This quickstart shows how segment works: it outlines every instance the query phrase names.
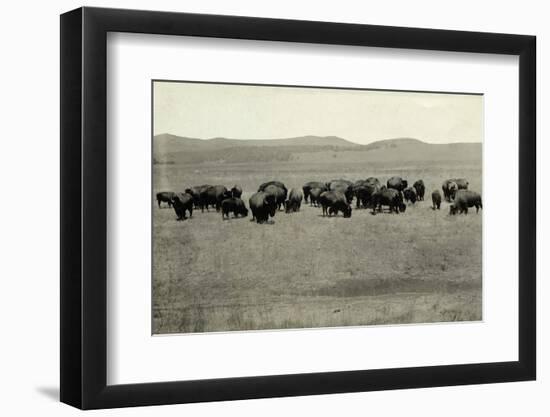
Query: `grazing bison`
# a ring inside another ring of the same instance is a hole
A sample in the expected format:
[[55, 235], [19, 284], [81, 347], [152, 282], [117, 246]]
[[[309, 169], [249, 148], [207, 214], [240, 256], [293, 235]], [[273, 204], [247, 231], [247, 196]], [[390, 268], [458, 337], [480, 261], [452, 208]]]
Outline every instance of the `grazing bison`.
[[258, 191], [265, 191], [266, 188], [271, 185], [274, 185], [279, 187], [285, 191], [285, 197], [286, 199], [286, 194], [288, 191], [284, 183], [277, 181], [271, 181], [264, 183], [259, 186]]
[[338, 211], [342, 211], [344, 218], [350, 218], [352, 213], [352, 209], [346, 198], [345, 194], [339, 191], [325, 191], [320, 195], [319, 199], [319, 203], [322, 207], [323, 216], [328, 214], [329, 218], [332, 214], [337, 215]]
[[459, 190], [467, 190], [469, 185], [469, 182], [464, 178], [456, 178], [451, 180], [457, 184], [458, 191]]
[[156, 194], [156, 197], [158, 204], [159, 209], [161, 206], [161, 202], [166, 202], [170, 208], [171, 206], [172, 208], [172, 202], [175, 195], [175, 193], [166, 191], [164, 192], [160, 192]]
[[425, 191], [425, 187], [424, 183], [422, 179], [418, 179], [413, 185], [413, 186], [416, 192], [418, 201], [423, 201], [424, 199]]
[[240, 198], [242, 194], [242, 188], [240, 187], [241, 186], [235, 185], [231, 188], [230, 193], [231, 191], [231, 196], [235, 198]]
[[450, 214], [452, 215], [465, 213], [463, 214], [467, 215], [469, 207], [476, 207], [476, 214], [482, 206], [481, 196], [479, 193], [467, 190], [459, 190], [456, 194], [454, 201], [450, 206]]
[[274, 196], [277, 209], [281, 209], [284, 205], [285, 200], [287, 196], [287, 191], [276, 185], [273, 184], [266, 187], [265, 188], [263, 192]]
[[186, 211], [189, 211], [189, 217], [192, 217], [193, 207], [193, 196], [189, 194], [185, 193], [176, 193], [172, 201], [175, 213], [176, 213], [178, 221], [186, 219]]
[[352, 186], [353, 195], [356, 199], [356, 208], [360, 208], [361, 204], [358, 194], [362, 192], [363, 188], [367, 185], [367, 181], [365, 180], [357, 180]]
[[185, 190], [186, 193], [192, 195], [194, 204], [194, 208], [200, 208], [201, 206], [201, 193], [211, 186], [209, 185], [202, 185], [200, 186], [196, 186], [189, 188]]
[[403, 194], [405, 201], [409, 201], [413, 204], [415, 204], [417, 200], [417, 194], [415, 188], [411, 187], [409, 187], [404, 190], [403, 189]]
[[372, 196], [380, 189], [379, 185], [366, 184], [355, 188], [355, 196], [357, 199], [357, 208], [361, 207], [366, 208], [370, 207], [372, 203]]
[[204, 208], [208, 209], [211, 204], [216, 207], [216, 211], [220, 211], [221, 203], [224, 199], [232, 197], [230, 193], [225, 186], [221, 185], [215, 185], [207, 188], [201, 192], [200, 197], [201, 211], [204, 211]]
[[447, 180], [443, 182], [442, 187], [444, 194], [445, 200], [449, 201], [453, 200], [457, 190], [468, 190], [469, 182], [464, 178], [453, 178]]
[[328, 183], [327, 184], [328, 191], [339, 191], [345, 195], [347, 203], [351, 203], [353, 199], [354, 193], [353, 188], [353, 184], [351, 181], [340, 179], [336, 180], [333, 180]]
[[408, 182], [400, 177], [396, 176], [395, 176], [388, 179], [387, 184], [387, 188], [390, 189], [394, 189], [400, 192], [401, 192], [408, 187]]
[[302, 188], [305, 202], [307, 203], [310, 201], [308, 201], [310, 193], [313, 188], [319, 188], [323, 190], [323, 191], [327, 191], [328, 189], [325, 183], [321, 182], [312, 181], [304, 184]]
[[434, 190], [432, 193], [432, 200], [433, 206], [432, 208], [433, 210], [438, 209], [439, 211], [441, 204], [442, 198], [440, 193], [438, 190]]
[[255, 219], [257, 223], [262, 223], [267, 221], [269, 217], [274, 217], [276, 213], [277, 208], [274, 196], [262, 191], [260, 191], [252, 195], [249, 200], [249, 206], [252, 213], [253, 219]]
[[248, 216], [248, 210], [243, 202], [240, 198], [234, 197], [224, 199], [221, 203], [222, 219], [226, 217], [229, 218], [229, 214], [233, 211], [234, 217], [238, 217], [240, 215], [244, 217]]
[[326, 191], [326, 187], [321, 188], [317, 187], [310, 189], [310, 205], [313, 206], [317, 207], [319, 202], [319, 198], [322, 193]]
[[395, 189], [389, 188], [382, 188], [372, 196], [372, 200], [373, 210], [372, 214], [376, 214], [376, 210], [382, 212], [382, 206], [388, 206], [390, 211], [396, 213], [405, 212], [406, 206], [403, 202], [403, 197], [401, 192]]
[[287, 213], [300, 211], [301, 203], [303, 198], [302, 191], [298, 189], [294, 188], [292, 188], [289, 193], [288, 198], [289, 199], [284, 202], [286, 214]]

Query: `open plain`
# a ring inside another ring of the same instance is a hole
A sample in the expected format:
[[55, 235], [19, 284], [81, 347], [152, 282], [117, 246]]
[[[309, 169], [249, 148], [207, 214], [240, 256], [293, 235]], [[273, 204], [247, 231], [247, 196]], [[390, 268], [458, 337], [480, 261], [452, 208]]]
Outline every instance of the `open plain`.
[[243, 199], [248, 207], [248, 199], [262, 181], [277, 180], [284, 182], [288, 189], [301, 186], [308, 181], [327, 181], [337, 178], [356, 180], [376, 176], [384, 183], [390, 176], [399, 175], [411, 183], [422, 178], [426, 185], [426, 200], [407, 205], [406, 212], [401, 214], [380, 213], [373, 216], [371, 209], [356, 209], [354, 200], [352, 218], [322, 217], [322, 210], [303, 203], [300, 212], [288, 214], [279, 210], [268, 224], [256, 224], [250, 217], [222, 220], [222, 215], [213, 209], [203, 213], [198, 208], [188, 220], [178, 222], [173, 209], [158, 207], [153, 197], [153, 330], [154, 334], [221, 331], [422, 323], [482, 320], [482, 212], [470, 211], [468, 215], [449, 216], [449, 204], [444, 202], [440, 210], [432, 210], [431, 194], [446, 178], [465, 177], [470, 181], [470, 189], [481, 192], [481, 144], [477, 157], [456, 147], [446, 158], [428, 153], [429, 159], [423, 159], [424, 149], [408, 142], [396, 141], [370, 151], [334, 147], [313, 152], [300, 150], [290, 154], [288, 160], [252, 161], [202, 161], [195, 163], [176, 161], [153, 164], [153, 194], [165, 190], [181, 192], [191, 185], [222, 184], [229, 188], [238, 183], [243, 189]]

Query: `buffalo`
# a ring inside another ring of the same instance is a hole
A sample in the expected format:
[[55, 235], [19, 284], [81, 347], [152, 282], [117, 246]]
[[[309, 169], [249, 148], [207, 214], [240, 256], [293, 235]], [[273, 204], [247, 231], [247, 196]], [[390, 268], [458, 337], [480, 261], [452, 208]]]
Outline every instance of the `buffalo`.
[[416, 191], [414, 187], [409, 187], [404, 190], [403, 189], [403, 194], [405, 201], [409, 201], [413, 204], [415, 204], [417, 200], [417, 195]]
[[191, 195], [193, 197], [194, 207], [195, 208], [200, 208], [202, 207], [201, 202], [201, 193], [211, 186], [209, 185], [202, 185], [200, 186], [194, 186], [189, 188], [185, 190], [186, 193]]
[[276, 185], [272, 184], [265, 187], [264, 192], [270, 195], [273, 195], [276, 203], [277, 209], [281, 209], [282, 205], [283, 207], [287, 196], [287, 191], [284, 189]]
[[337, 191], [325, 191], [320, 195], [319, 199], [319, 203], [322, 207], [323, 215], [324, 216], [328, 214], [329, 217], [334, 214], [335, 216], [340, 210], [345, 218], [350, 218], [352, 213], [352, 209], [344, 193]]
[[205, 206], [208, 212], [209, 205], [215, 205], [216, 211], [220, 211], [221, 206], [221, 202], [225, 199], [231, 197], [231, 194], [224, 185], [215, 185], [207, 188], [201, 192], [200, 197], [201, 211], [204, 211]]
[[478, 213], [480, 208], [482, 208], [482, 201], [481, 196], [479, 193], [467, 190], [461, 190], [457, 191], [454, 201], [450, 206], [450, 215], [460, 214], [464, 213], [466, 216], [468, 213], [468, 207], [476, 207], [476, 213]]
[[288, 198], [289, 199], [284, 202], [286, 214], [287, 213], [300, 211], [301, 203], [303, 198], [302, 191], [298, 189], [294, 188], [292, 188], [289, 193]]
[[434, 190], [432, 193], [432, 200], [433, 206], [432, 208], [433, 210], [438, 209], [439, 211], [441, 204], [442, 198], [440, 193], [439, 190]]
[[458, 191], [458, 186], [454, 179], [449, 179], [444, 181], [442, 185], [442, 189], [444, 196], [445, 200], [448, 201], [454, 200], [456, 192]]
[[382, 212], [382, 206], [388, 206], [390, 211], [396, 213], [405, 212], [406, 206], [403, 201], [403, 196], [401, 192], [395, 189], [383, 187], [379, 190], [372, 196], [372, 200], [373, 210], [372, 214], [376, 214], [376, 210]]
[[395, 176], [388, 179], [387, 184], [387, 188], [390, 189], [394, 189], [400, 192], [401, 192], [408, 187], [408, 182], [400, 177], [396, 176]]
[[163, 191], [165, 192], [160, 192], [156, 194], [156, 197], [158, 204], [159, 209], [161, 206], [161, 202], [166, 202], [170, 208], [171, 206], [172, 208], [172, 202], [175, 195], [175, 193], [173, 192]]
[[231, 188], [230, 192], [232, 197], [235, 198], [240, 198], [242, 194], [242, 189], [239, 185], [235, 185]]
[[309, 201], [309, 196], [312, 189], [317, 188], [321, 189], [323, 191], [327, 191], [328, 189], [325, 183], [321, 182], [312, 181], [304, 184], [302, 188], [304, 197], [304, 200], [307, 204]]
[[458, 190], [467, 190], [469, 185], [469, 182], [464, 178], [456, 178], [451, 181], [456, 182]]
[[315, 187], [310, 190], [310, 204], [311, 206], [315, 206], [317, 207], [319, 202], [319, 198], [322, 193], [326, 191], [326, 187], [320, 188], [319, 187]]
[[338, 191], [344, 194], [348, 203], [352, 202], [354, 194], [353, 188], [353, 184], [351, 181], [340, 179], [336, 180], [333, 180], [328, 183], [327, 184], [328, 191]]
[[425, 191], [425, 187], [424, 183], [422, 179], [418, 179], [420, 180], [415, 181], [413, 185], [414, 190], [415, 189], [417, 196], [417, 200], [419, 201], [423, 201], [424, 199]]
[[374, 177], [370, 177], [366, 179], [365, 182], [367, 185], [378, 186], [378, 188], [381, 184], [378, 178]]
[[279, 187], [285, 191], [285, 197], [286, 199], [286, 194], [288, 191], [284, 183], [283, 183], [279, 181], [270, 181], [260, 185], [258, 189], [258, 192], [263, 191], [265, 191], [266, 188], [271, 185], [274, 185]]
[[249, 200], [249, 206], [252, 213], [253, 219], [258, 223], [263, 223], [267, 221], [269, 217], [275, 217], [277, 207], [274, 196], [265, 192], [261, 191], [252, 195]]
[[355, 188], [355, 196], [357, 199], [357, 208], [363, 207], [366, 208], [370, 207], [372, 203], [372, 196], [380, 189], [379, 185], [366, 184]]
[[243, 202], [240, 198], [234, 197], [224, 199], [221, 203], [222, 219], [226, 217], [229, 218], [229, 214], [233, 211], [234, 217], [238, 217], [240, 215], [244, 217], [248, 216], [248, 210]]
[[190, 212], [189, 213], [189, 217], [192, 217], [193, 207], [193, 196], [189, 194], [185, 193], [176, 193], [172, 201], [173, 207], [175, 212], [177, 216], [178, 221], [186, 219], [186, 211]]
[[457, 190], [468, 190], [469, 182], [464, 178], [453, 178], [444, 181], [442, 185], [442, 191], [443, 189], [445, 199], [448, 201], [454, 200], [455, 195]]

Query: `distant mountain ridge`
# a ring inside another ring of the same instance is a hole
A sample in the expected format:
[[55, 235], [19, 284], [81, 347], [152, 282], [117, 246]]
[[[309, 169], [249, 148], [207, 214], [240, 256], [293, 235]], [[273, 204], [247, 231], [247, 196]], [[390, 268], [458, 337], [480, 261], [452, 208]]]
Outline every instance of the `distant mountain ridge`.
[[290, 138], [260, 139], [236, 139], [221, 137], [206, 139], [199, 139], [179, 136], [168, 134], [159, 134], [154, 137], [155, 141], [160, 141], [172, 144], [180, 144], [191, 147], [201, 147], [205, 148], [212, 147], [254, 146], [333, 146], [346, 147], [361, 146], [361, 145], [336, 136], [320, 136], [310, 135]]
[[163, 164], [214, 162], [225, 163], [291, 161], [329, 161], [335, 158], [357, 162], [371, 160], [375, 161], [396, 160], [410, 161], [421, 160], [468, 160], [481, 158], [481, 143], [464, 143], [432, 144], [413, 138], [398, 138], [379, 140], [366, 145], [361, 145], [336, 136], [316, 136], [312, 135], [280, 139], [239, 139], [221, 138], [199, 139], [166, 134], [159, 134], [154, 137], [153, 144], [154, 163]]

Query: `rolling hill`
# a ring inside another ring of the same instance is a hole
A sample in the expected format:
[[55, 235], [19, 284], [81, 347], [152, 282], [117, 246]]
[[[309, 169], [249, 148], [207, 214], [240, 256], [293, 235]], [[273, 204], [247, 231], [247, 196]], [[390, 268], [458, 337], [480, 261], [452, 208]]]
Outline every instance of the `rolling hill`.
[[273, 162], [293, 161], [305, 163], [310, 162], [330, 162], [336, 159], [340, 162], [397, 161], [409, 162], [420, 161], [481, 161], [481, 143], [465, 143], [431, 144], [412, 138], [398, 138], [381, 140], [365, 145], [360, 145], [336, 136], [305, 136], [292, 138], [263, 140], [257, 139], [249, 139], [245, 140], [224, 138], [200, 139], [165, 134], [155, 135], [153, 142], [153, 155], [156, 164], [173, 164], [213, 162], [220, 163]]

